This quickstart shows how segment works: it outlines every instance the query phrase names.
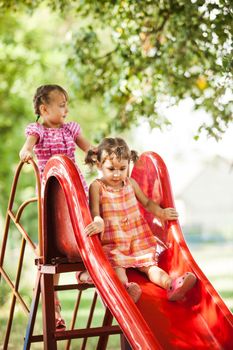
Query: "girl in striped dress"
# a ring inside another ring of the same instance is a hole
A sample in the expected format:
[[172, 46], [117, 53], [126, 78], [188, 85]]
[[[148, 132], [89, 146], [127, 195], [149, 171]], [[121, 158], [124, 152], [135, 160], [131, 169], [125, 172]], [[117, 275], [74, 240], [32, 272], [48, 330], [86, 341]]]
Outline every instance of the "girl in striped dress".
[[[82, 180], [83, 185], [86, 192], [88, 195], [88, 187], [80, 170], [75, 161], [75, 151], [76, 145], [85, 152], [92, 148], [91, 144], [86, 140], [82, 134], [81, 129], [79, 124], [75, 122], [65, 122], [68, 112], [68, 94], [63, 88], [58, 85], [43, 85], [37, 89], [33, 100], [34, 104], [34, 109], [37, 116], [36, 122], [29, 124], [26, 128], [25, 133], [27, 138], [25, 143], [19, 153], [20, 159], [25, 162], [33, 158], [33, 150], [35, 154], [38, 162], [39, 173], [42, 176], [47, 161], [54, 155], [60, 154], [68, 156], [75, 164]], [[42, 123], [38, 123], [40, 117], [42, 119]]]
[[[25, 162], [33, 158], [33, 150], [35, 154], [38, 162], [38, 165], [41, 177], [42, 175], [46, 164], [50, 157], [54, 155], [60, 154], [68, 156], [75, 164], [82, 180], [83, 186], [86, 193], [88, 196], [88, 187], [80, 170], [75, 161], [75, 151], [76, 145], [85, 152], [92, 148], [91, 144], [86, 140], [82, 134], [81, 129], [79, 124], [75, 122], [69, 122], [65, 123], [68, 111], [68, 94], [60, 85], [44, 85], [37, 88], [34, 98], [34, 109], [37, 116], [36, 122], [29, 124], [26, 128], [25, 132], [27, 138], [19, 154], [21, 160]], [[55, 312], [56, 330], [65, 330], [65, 323], [60, 314], [61, 308], [57, 293], [55, 291]], [[54, 283], [58, 284], [59, 278], [58, 274], [54, 276]], [[40, 118], [43, 119], [41, 123], [38, 122]]]
[[[85, 230], [87, 235], [101, 234], [101, 242], [105, 253], [120, 280], [125, 286], [134, 301], [137, 302], [141, 294], [141, 290], [138, 284], [133, 282], [129, 283], [126, 272], [127, 268], [135, 268], [146, 274], [152, 282], [167, 290], [168, 300], [173, 301], [182, 299], [187, 291], [195, 284], [196, 278], [193, 274], [189, 272], [182, 276], [173, 280], [165, 271], [158, 267], [157, 263], [156, 246], [156, 239], [140, 212], [138, 205], [138, 201], [150, 212], [156, 216], [164, 220], [175, 220], [179, 216], [174, 208], [162, 208], [157, 204], [146, 197], [135, 180], [128, 177], [129, 167], [130, 160], [136, 160], [137, 156], [135, 151], [130, 151], [125, 141], [119, 138], [105, 138], [97, 148], [97, 152], [89, 151], [86, 158], [86, 163], [92, 165], [96, 164], [102, 174], [102, 178], [94, 181], [91, 185], [89, 191], [90, 206], [93, 222], [87, 226]], [[89, 278], [88, 274], [86, 271], [77, 277], [83, 282]]]

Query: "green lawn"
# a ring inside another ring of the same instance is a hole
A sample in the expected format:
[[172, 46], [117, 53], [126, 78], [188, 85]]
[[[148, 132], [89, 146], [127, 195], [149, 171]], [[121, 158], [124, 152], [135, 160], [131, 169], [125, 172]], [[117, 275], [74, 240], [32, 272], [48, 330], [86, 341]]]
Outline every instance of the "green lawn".
[[[229, 308], [233, 309], [233, 257], [232, 253], [233, 249], [233, 244], [228, 244], [220, 245], [216, 244], [194, 244], [190, 245], [191, 252], [201, 268], [210, 280], [222, 297]], [[13, 325], [12, 332], [8, 349], [21, 350], [23, 346], [23, 340], [25, 333], [27, 322], [27, 318], [18, 304], [16, 308], [16, 313]], [[60, 293], [63, 309], [62, 314], [69, 325], [76, 298], [77, 291], [66, 291]], [[85, 327], [87, 322], [89, 305], [93, 297], [94, 290], [90, 289], [83, 292], [83, 296], [81, 304], [81, 308], [78, 315], [78, 327]], [[0, 310], [0, 348], [1, 348], [6, 325], [7, 317], [9, 310], [10, 300]], [[97, 305], [94, 316], [92, 325], [97, 326], [101, 325], [104, 310], [100, 299], [98, 299]], [[111, 336], [108, 348], [110, 350], [118, 350], [120, 347], [119, 336]], [[30, 283], [33, 283], [33, 277], [27, 272], [23, 279], [22, 288], [24, 296]], [[74, 273], [62, 275], [61, 283], [75, 283]], [[34, 334], [38, 334], [42, 332], [41, 321], [41, 312], [38, 315]], [[81, 340], [72, 340], [72, 344], [71, 349], [81, 350]], [[95, 349], [96, 338], [88, 340], [87, 350]], [[42, 350], [43, 348], [42, 343], [31, 345], [31, 349]], [[58, 342], [58, 349], [65, 349], [65, 342]]]

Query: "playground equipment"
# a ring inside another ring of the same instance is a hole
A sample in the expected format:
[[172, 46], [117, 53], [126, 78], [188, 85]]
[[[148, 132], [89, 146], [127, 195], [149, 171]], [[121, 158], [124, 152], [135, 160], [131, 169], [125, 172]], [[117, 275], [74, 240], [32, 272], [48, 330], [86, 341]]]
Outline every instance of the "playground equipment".
[[[34, 163], [32, 162], [37, 178], [38, 195], [39, 241], [40, 253], [36, 260], [38, 270], [35, 284], [33, 301], [31, 306], [29, 320], [24, 343], [24, 349], [29, 349], [32, 342], [43, 341], [45, 349], [53, 350], [57, 348], [57, 341], [67, 339], [67, 350], [72, 338], [83, 338], [82, 350], [86, 347], [88, 337], [98, 337], [96, 349], [106, 350], [109, 334], [123, 334], [127, 339], [129, 344], [122, 339], [122, 349], [128, 348], [145, 350], [164, 349], [194, 349], [229, 350], [233, 348], [233, 315], [195, 262], [184, 240], [178, 221], [159, 223], [141, 207], [142, 213], [160, 242], [162, 249], [159, 264], [174, 277], [182, 274], [187, 271], [193, 271], [199, 279], [196, 285], [189, 293], [186, 300], [172, 303], [167, 300], [166, 291], [153, 284], [142, 274], [132, 269], [128, 271], [129, 279], [138, 283], [142, 289], [142, 296], [135, 306], [104, 256], [98, 236], [86, 237], [83, 228], [90, 222], [91, 218], [79, 175], [73, 163], [65, 156], [55, 156], [48, 161], [42, 180], [42, 198], [40, 198], [40, 188], [38, 172]], [[12, 209], [17, 181], [22, 164], [20, 164], [16, 174], [9, 203], [0, 261], [0, 273], [7, 282], [13, 291], [12, 302], [3, 348], [7, 350], [16, 299], [20, 302], [25, 310], [29, 311], [18, 291], [24, 251], [26, 241], [36, 253], [34, 244], [19, 222], [23, 210], [30, 201], [22, 204], [17, 213], [13, 214]], [[139, 184], [145, 193], [164, 207], [173, 207], [174, 203], [167, 169], [162, 159], [154, 152], [145, 152], [134, 167], [131, 175]], [[81, 296], [87, 285], [77, 285], [53, 286], [53, 274], [82, 270], [88, 269], [96, 289], [90, 310], [90, 315], [86, 329], [74, 329], [76, 317]], [[66, 290], [69, 289], [80, 289], [70, 330], [59, 332], [55, 332], [53, 290]], [[10, 218], [22, 234], [22, 246], [15, 286], [4, 270], [3, 265]], [[102, 326], [98, 327], [90, 327], [98, 293], [106, 308]], [[43, 328], [43, 335], [33, 335], [34, 326], [40, 294], [42, 298]], [[119, 325], [112, 325], [113, 316]]]

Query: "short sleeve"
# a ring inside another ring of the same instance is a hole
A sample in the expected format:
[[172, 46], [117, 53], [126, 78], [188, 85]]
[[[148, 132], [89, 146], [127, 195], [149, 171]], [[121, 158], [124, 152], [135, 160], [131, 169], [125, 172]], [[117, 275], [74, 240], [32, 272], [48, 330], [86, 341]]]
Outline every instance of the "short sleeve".
[[25, 135], [27, 136], [31, 135], [38, 136], [39, 138], [38, 143], [42, 138], [42, 131], [39, 123], [32, 123], [28, 125], [25, 130]]
[[81, 132], [81, 128], [79, 124], [75, 122], [70, 122], [65, 125], [66, 129], [68, 129], [73, 139], [76, 140], [76, 139], [79, 135]]

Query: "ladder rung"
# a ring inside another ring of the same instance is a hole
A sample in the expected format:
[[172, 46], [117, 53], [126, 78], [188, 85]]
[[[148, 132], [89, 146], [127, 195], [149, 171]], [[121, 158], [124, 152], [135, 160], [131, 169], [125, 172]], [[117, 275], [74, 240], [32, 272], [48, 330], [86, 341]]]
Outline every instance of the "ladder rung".
[[43, 340], [43, 335], [34, 335], [30, 337], [30, 343], [42, 342]]
[[112, 326], [96, 327], [83, 329], [77, 330], [70, 330], [63, 332], [60, 331], [55, 333], [55, 339], [58, 340], [70, 339], [81, 338], [86, 338], [99, 336], [103, 335], [107, 335], [120, 334], [123, 332], [119, 326], [115, 325], [116, 326]]
[[93, 284], [85, 283], [79, 284], [78, 283], [74, 284], [58, 285], [54, 286], [54, 290], [56, 291], [71, 290], [85, 290], [89, 288], [93, 288], [96, 286]]
[[[71, 330], [55, 332], [54, 336], [57, 341], [62, 340], [80, 338], [84, 338], [95, 337], [103, 335], [109, 335], [122, 334], [122, 329], [118, 326], [116, 325], [114, 326], [96, 327], [92, 328], [76, 330]], [[43, 335], [35, 335], [31, 337], [31, 342], [33, 343], [38, 342], [42, 342], [43, 340]]]
[[39, 259], [35, 259], [35, 263], [38, 267], [38, 268], [42, 273], [51, 274], [55, 274], [59, 273], [68, 272], [81, 271], [85, 269], [85, 268], [82, 262], [71, 263], [61, 264], [54, 264], [56, 265], [50, 264], [40, 264], [40, 260]]

